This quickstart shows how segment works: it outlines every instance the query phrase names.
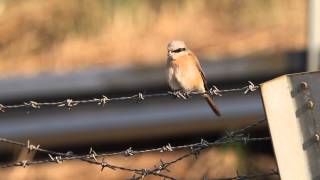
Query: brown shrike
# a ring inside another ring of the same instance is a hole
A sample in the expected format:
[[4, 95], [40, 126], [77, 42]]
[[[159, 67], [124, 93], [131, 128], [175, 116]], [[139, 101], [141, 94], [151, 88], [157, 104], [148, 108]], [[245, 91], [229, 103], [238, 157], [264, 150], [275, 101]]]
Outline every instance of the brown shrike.
[[186, 93], [194, 92], [203, 93], [202, 95], [206, 100], [209, 105], [213, 111], [217, 116], [221, 116], [221, 114], [214, 102], [213, 96], [207, 93], [208, 88], [207, 85], [207, 81], [203, 71], [197, 58], [193, 52], [189, 49], [188, 49], [183, 41], [173, 41], [169, 43], [167, 48], [168, 52], [167, 66], [168, 70], [168, 82], [171, 89], [176, 92], [179, 91]]

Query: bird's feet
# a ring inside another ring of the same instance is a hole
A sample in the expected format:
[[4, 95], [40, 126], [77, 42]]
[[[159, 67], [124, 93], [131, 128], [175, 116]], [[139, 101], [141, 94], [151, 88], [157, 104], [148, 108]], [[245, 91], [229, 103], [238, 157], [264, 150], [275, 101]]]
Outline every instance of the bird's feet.
[[190, 93], [182, 90], [176, 90], [178, 91], [174, 91], [173, 94], [176, 98], [183, 99], [187, 99], [191, 97]]

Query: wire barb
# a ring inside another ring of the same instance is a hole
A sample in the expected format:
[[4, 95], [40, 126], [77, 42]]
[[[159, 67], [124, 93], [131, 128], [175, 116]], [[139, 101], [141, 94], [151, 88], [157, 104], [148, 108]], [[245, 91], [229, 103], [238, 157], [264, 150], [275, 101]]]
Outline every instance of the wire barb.
[[24, 160], [20, 162], [21, 166], [24, 168], [28, 165], [28, 161], [26, 160]]
[[97, 153], [91, 148], [93, 147], [91, 147], [89, 152], [90, 156], [90, 158], [94, 159], [97, 163], [98, 161], [96, 158]]
[[105, 104], [109, 101], [111, 100], [106, 96], [104, 95], [103, 94], [101, 99], [95, 99], [93, 100], [98, 101], [98, 105], [100, 105], [104, 107]]
[[247, 94], [249, 92], [253, 92], [258, 89], [258, 86], [256, 86], [250, 81], [248, 81], [249, 85], [247, 87], [244, 92], [244, 94]]
[[5, 108], [7, 108], [2, 104], [0, 104], [0, 110], [1, 112], [5, 112]]
[[170, 143], [166, 144], [168, 145], [163, 146], [161, 150], [159, 151], [162, 152], [169, 151], [173, 151], [172, 147]]
[[132, 147], [128, 148], [127, 150], [125, 150], [124, 154], [126, 157], [129, 156], [133, 156], [134, 154], [134, 150], [133, 152]]
[[30, 144], [30, 140], [27, 140], [27, 147], [26, 147], [28, 150], [28, 152], [34, 151], [38, 151], [40, 147], [39, 143], [37, 146]]
[[28, 101], [30, 102], [25, 102], [24, 105], [28, 107], [29, 106], [35, 109], [40, 109], [41, 106], [39, 105], [40, 104], [34, 101]]
[[63, 162], [63, 160], [61, 156], [54, 156], [54, 157], [50, 154], [47, 155], [50, 157], [50, 158], [52, 162], [61, 163]]
[[138, 97], [138, 102], [144, 100], [144, 95], [142, 93], [138, 93], [137, 99]]
[[223, 95], [220, 93], [222, 91], [220, 90], [215, 86], [211, 86], [213, 87], [209, 89], [209, 93], [212, 95], [221, 96]]

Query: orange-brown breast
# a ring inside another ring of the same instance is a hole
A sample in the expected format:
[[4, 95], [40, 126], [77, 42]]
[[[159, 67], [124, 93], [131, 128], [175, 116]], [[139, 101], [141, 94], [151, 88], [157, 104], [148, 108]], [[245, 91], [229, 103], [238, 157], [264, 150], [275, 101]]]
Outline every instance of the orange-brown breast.
[[[176, 82], [171, 82], [171, 83], [170, 87], [172, 84], [179, 84], [183, 90], [188, 91], [192, 91], [203, 92], [205, 91], [203, 79], [199, 68], [198, 65], [199, 64], [197, 58], [191, 53], [190, 53], [183, 55], [179, 56], [169, 64], [169, 70], [171, 66], [172, 72], [172, 81], [178, 81]], [[170, 77], [169, 79], [169, 85], [170, 83]]]

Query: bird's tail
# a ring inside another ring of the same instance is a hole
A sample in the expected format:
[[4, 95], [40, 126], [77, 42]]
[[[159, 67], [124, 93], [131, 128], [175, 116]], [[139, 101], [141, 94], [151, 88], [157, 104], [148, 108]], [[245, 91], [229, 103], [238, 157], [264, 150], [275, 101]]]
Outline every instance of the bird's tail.
[[221, 114], [217, 106], [214, 101], [213, 97], [208, 94], [204, 94], [203, 96], [212, 110], [217, 116], [221, 116]]

